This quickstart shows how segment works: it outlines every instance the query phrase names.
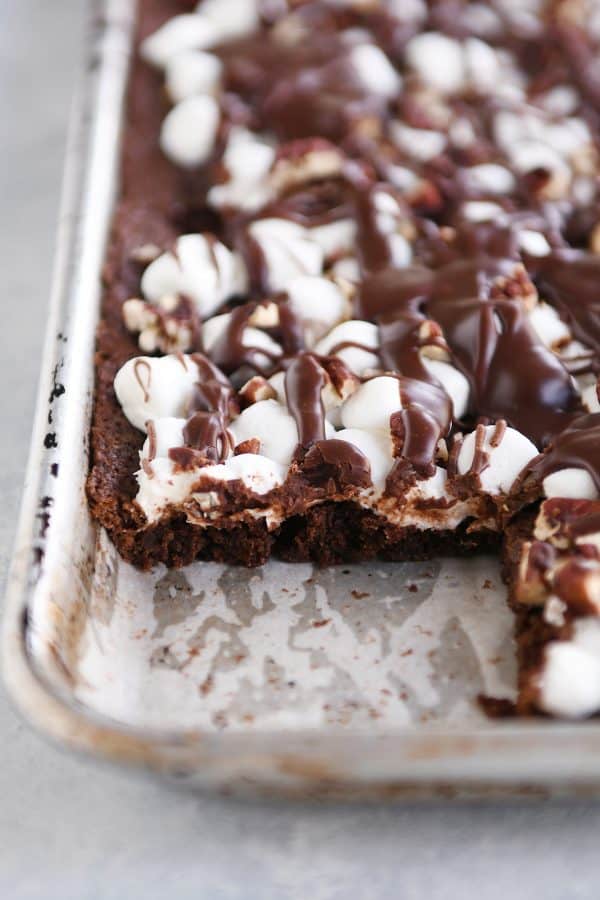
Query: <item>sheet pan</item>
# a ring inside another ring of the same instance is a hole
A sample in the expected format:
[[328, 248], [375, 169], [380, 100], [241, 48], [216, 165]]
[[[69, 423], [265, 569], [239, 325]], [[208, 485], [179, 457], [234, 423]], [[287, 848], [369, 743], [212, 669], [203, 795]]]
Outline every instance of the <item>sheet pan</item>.
[[478, 693], [513, 697], [515, 674], [512, 622], [493, 557], [400, 564], [378, 563], [320, 569], [274, 562], [256, 571], [200, 562], [183, 570], [140, 573], [121, 561], [104, 533], [89, 520], [84, 491], [93, 383], [93, 349], [100, 297], [100, 274], [118, 179], [118, 149], [135, 11], [134, 0], [99, 0], [91, 4], [85, 69], [68, 151], [55, 273], [31, 454], [4, 616], [3, 667], [10, 694], [26, 718], [42, 732], [69, 748], [167, 775], [192, 786], [273, 791], [280, 794], [327, 797], [414, 797], [597, 792], [600, 785], [600, 725], [595, 722], [568, 724], [545, 721], [487, 721], [475, 701]]

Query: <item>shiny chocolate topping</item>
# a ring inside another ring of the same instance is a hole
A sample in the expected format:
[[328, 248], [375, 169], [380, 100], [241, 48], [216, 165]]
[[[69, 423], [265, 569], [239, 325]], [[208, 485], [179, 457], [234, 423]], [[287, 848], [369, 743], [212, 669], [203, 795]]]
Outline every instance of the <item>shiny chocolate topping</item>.
[[575, 337], [594, 352], [589, 358], [589, 369], [600, 372], [600, 257], [595, 255], [574, 250], [561, 250], [542, 258], [537, 264], [537, 282], [540, 295], [555, 306]]
[[[198, 368], [199, 380], [195, 386], [189, 410], [190, 416], [184, 428], [183, 435], [186, 447], [198, 452], [202, 457], [211, 462], [219, 462], [227, 457], [232, 447], [227, 425], [238, 411], [237, 403], [233, 389], [228, 379], [207, 357], [201, 354], [194, 354], [192, 358]], [[181, 451], [186, 448], [179, 448], [178, 462], [185, 465], [186, 460], [182, 458]]]
[[532, 461], [523, 473], [525, 477], [532, 477], [541, 481], [548, 475], [567, 468], [580, 468], [589, 473], [600, 495], [600, 412], [577, 417], [555, 438], [545, 454]]
[[[441, 444], [455, 426], [464, 431], [488, 423], [517, 429], [547, 453], [532, 466], [539, 475], [570, 465], [584, 466], [598, 484], [596, 417], [586, 416], [573, 373], [600, 372], [600, 228], [598, 79], [593, 62], [600, 50], [600, 41], [588, 33], [578, 4], [550, 3], [525, 21], [517, 9], [491, 4], [486, 23], [469, 2], [449, 0], [426, 4], [419, 14], [382, 3], [265, 2], [257, 31], [212, 49], [223, 67], [216, 93], [221, 119], [213, 153], [203, 171], [189, 177], [200, 184], [241, 181], [239, 204], [212, 210], [220, 237], [240, 251], [251, 282], [246, 296], [230, 298], [216, 314], [228, 313], [225, 328], [205, 359], [184, 435], [187, 446], [218, 462], [227, 454], [227, 424], [235, 414], [233, 389], [255, 373], [265, 379], [283, 371], [286, 403], [299, 431], [295, 462], [324, 477], [365, 479], [369, 463], [345, 442], [325, 439], [324, 386], [345, 376], [335, 355], [364, 350], [379, 363], [356, 371], [355, 385], [376, 373], [397, 376], [400, 402], [390, 421], [397, 468], [423, 478], [433, 475]], [[345, 261], [343, 294], [351, 299], [353, 318], [370, 323], [366, 328], [343, 332], [324, 358], [313, 351], [320, 336], [347, 321], [347, 309], [317, 322], [316, 302], [306, 314], [288, 299], [287, 284], [301, 276], [336, 279], [335, 266]], [[568, 352], [534, 328], [531, 314], [538, 300], [550, 305], [585, 349]], [[460, 423], [452, 423], [452, 402], [430, 360], [444, 361], [469, 381], [468, 409]], [[236, 172], [225, 146], [236, 129], [245, 129], [261, 147], [247, 150], [248, 172]], [[262, 219], [282, 219], [296, 228], [267, 231], [250, 227]], [[445, 56], [445, 80], [435, 71], [439, 53]], [[174, 323], [162, 313], [158, 325], [166, 334]], [[193, 347], [198, 346], [201, 325], [194, 320]], [[483, 450], [473, 470], [487, 465]], [[255, 190], [262, 200], [246, 205]], [[320, 170], [319, 153], [329, 160]]]

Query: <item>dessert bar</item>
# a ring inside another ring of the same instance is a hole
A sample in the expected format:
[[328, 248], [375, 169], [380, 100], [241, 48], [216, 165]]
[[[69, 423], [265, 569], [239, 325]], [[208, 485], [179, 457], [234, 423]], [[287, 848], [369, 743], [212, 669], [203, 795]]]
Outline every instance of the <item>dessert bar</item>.
[[256, 566], [271, 557], [325, 564], [382, 557], [394, 561], [496, 548], [502, 554], [511, 604], [516, 612], [521, 674], [517, 712], [584, 717], [600, 710], [600, 317], [599, 75], [600, 5], [596, 0], [499, 0], [483, 3], [452, 0], [202, 0], [142, 0], [123, 139], [120, 192], [104, 272], [104, 297], [97, 341], [96, 392], [88, 492], [90, 507], [125, 559], [142, 568], [183, 565], [199, 558]]

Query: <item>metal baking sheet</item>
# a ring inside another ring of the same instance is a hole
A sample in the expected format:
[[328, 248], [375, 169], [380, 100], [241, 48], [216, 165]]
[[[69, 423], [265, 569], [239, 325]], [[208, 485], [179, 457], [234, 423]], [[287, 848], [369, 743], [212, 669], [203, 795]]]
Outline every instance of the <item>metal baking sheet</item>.
[[600, 725], [590, 722], [573, 725], [548, 721], [487, 721], [476, 703], [477, 693], [514, 697], [515, 673], [512, 625], [495, 559], [484, 557], [398, 564], [376, 563], [318, 569], [275, 562], [255, 571], [202, 562], [178, 571], [137, 572], [121, 561], [103, 532], [90, 521], [84, 494], [93, 381], [93, 350], [100, 295], [100, 274], [115, 194], [123, 99], [134, 23], [134, 0], [92, 3], [87, 63], [68, 155], [57, 262], [29, 469], [4, 618], [3, 664], [6, 682], [17, 705], [36, 727], [68, 747], [186, 780], [193, 785], [261, 789], [293, 794], [384, 797], [564, 791], [596, 792], [600, 784]]

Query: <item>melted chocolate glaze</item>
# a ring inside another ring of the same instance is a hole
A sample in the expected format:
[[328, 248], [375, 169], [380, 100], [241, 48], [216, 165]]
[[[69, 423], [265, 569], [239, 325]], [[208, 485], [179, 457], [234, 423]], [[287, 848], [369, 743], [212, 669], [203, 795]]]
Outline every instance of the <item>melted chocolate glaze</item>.
[[[195, 354], [191, 357], [198, 367], [199, 379], [195, 387], [189, 409], [190, 416], [183, 430], [183, 435], [186, 448], [177, 448], [184, 451], [188, 448], [198, 453], [209, 462], [219, 462], [227, 457], [232, 448], [231, 441], [226, 425], [239, 410], [233, 389], [228, 379], [208, 358], [201, 354]], [[184, 466], [187, 458], [180, 452], [176, 461]]]
[[594, 351], [589, 361], [590, 367], [593, 371], [600, 371], [600, 257], [574, 250], [559, 250], [539, 260], [537, 264], [536, 280], [540, 294], [556, 307], [576, 338]]
[[[528, 304], [535, 301], [534, 282], [542, 299], [552, 304], [589, 351], [583, 360], [568, 363], [570, 369], [600, 371], [600, 309], [596, 296], [600, 258], [567, 245], [574, 234], [586, 239], [600, 212], [599, 201], [546, 203], [543, 195], [552, 174], [543, 167], [523, 176], [513, 169], [514, 185], [504, 195], [491, 197], [475, 185], [468, 168], [482, 161], [512, 168], [496, 141], [494, 119], [504, 100], [471, 90], [444, 99], [445, 108], [468, 123], [474, 139], [462, 145], [449, 139], [444, 149], [425, 163], [409, 162], [420, 181], [417, 189], [400, 193], [385, 180], [406, 163], [406, 155], [391, 139], [390, 121], [399, 119], [410, 127], [441, 130], [438, 105], [419, 94], [418, 79], [405, 71], [404, 44], [415, 32], [439, 29], [461, 40], [471, 34], [460, 0], [443, 0], [428, 5], [425, 22], [400, 22], [376, 4], [350, 9], [312, 1], [298, 4], [282, 23], [283, 7], [265, 3], [261, 11], [263, 26], [257, 33], [216, 49], [223, 65], [225, 131], [237, 123], [278, 139], [277, 158], [297, 159], [310, 149], [337, 148], [343, 161], [339, 176], [302, 182], [282, 191], [254, 217], [283, 217], [309, 228], [351, 217], [356, 224], [356, 254], [362, 270], [353, 315], [378, 324], [380, 369], [399, 375], [401, 406], [392, 423], [397, 452], [422, 476], [433, 474], [438, 443], [451, 429], [450, 402], [440, 383], [424, 364], [424, 354], [448, 360], [465, 375], [471, 387], [467, 422], [506, 422], [531, 438], [542, 449], [552, 442], [547, 461], [566, 451], [583, 410], [567, 364], [541, 342], [529, 322]], [[247, 344], [244, 332], [269, 280], [261, 250], [248, 235], [249, 213], [223, 212], [223, 230], [244, 252], [254, 285], [247, 303], [232, 308], [225, 332], [210, 353], [215, 365], [230, 377], [249, 370], [266, 375], [283, 368], [289, 409], [297, 424], [301, 454], [324, 441], [325, 421], [321, 397], [327, 363], [306, 351], [302, 323], [283, 296], [278, 298], [280, 324], [269, 330], [282, 348], [281, 356]], [[528, 96], [534, 99], [552, 87], [572, 83], [578, 92], [576, 110], [598, 137], [598, 86], [592, 63], [596, 48], [583, 31], [551, 7], [543, 41], [528, 36], [509, 13], [498, 12], [502, 30], [494, 41], [510, 51], [528, 80]], [[212, 459], [221, 458], [230, 403], [218, 378], [204, 375], [185, 439]], [[392, 99], [375, 92], [351, 60], [359, 31], [368, 32], [404, 76], [404, 89]], [[403, 269], [394, 268], [389, 239], [380, 226], [376, 192], [385, 191], [397, 202], [399, 231], [412, 236], [414, 263]], [[491, 199], [502, 207], [501, 215], [490, 221], [468, 222], [461, 205], [468, 199]], [[549, 256], [535, 258], [521, 249], [519, 235], [527, 229], [541, 233], [552, 247]], [[207, 167], [217, 181], [224, 176], [219, 158]], [[586, 467], [598, 466], [588, 452]], [[196, 176], [203, 184], [209, 182], [204, 171]], [[331, 352], [357, 344], [345, 341]]]
[[600, 412], [581, 416], [573, 420], [554, 440], [545, 454], [532, 461], [524, 472], [524, 478], [531, 477], [540, 482], [549, 474], [567, 468], [580, 468], [586, 470], [592, 478], [597, 489], [600, 494]]
[[322, 389], [325, 383], [325, 372], [315, 357], [310, 354], [300, 354], [292, 361], [285, 373], [285, 390], [288, 408], [296, 423], [298, 430], [300, 448], [306, 448], [318, 441], [325, 440], [325, 414], [321, 394]]

